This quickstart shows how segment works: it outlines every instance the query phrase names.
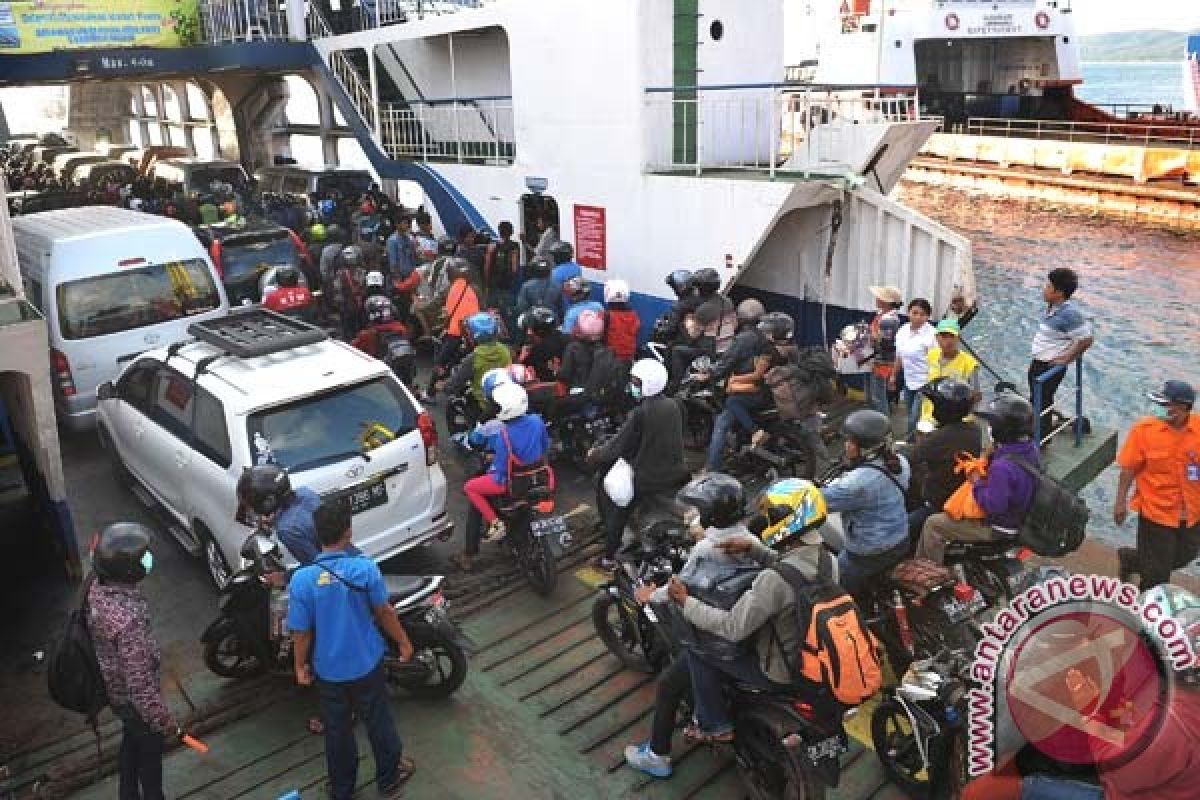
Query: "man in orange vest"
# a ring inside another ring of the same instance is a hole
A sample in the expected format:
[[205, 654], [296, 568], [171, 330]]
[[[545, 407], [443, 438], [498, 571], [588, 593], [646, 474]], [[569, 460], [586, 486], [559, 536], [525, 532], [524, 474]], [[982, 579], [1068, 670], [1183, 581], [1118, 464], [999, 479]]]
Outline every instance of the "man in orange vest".
[[[1113, 512], [1114, 521], [1120, 526], [1126, 520], [1130, 507], [1138, 513], [1136, 548], [1119, 548], [1120, 578], [1127, 580], [1136, 573], [1140, 578], [1140, 589], [1145, 590], [1170, 581], [1172, 570], [1187, 566], [1200, 552], [1200, 417], [1192, 413], [1196, 392], [1186, 381], [1168, 380], [1160, 391], [1148, 393], [1148, 398], [1162, 409], [1159, 415], [1142, 418], [1133, 425], [1116, 460], [1121, 469]], [[1135, 489], [1131, 504], [1126, 501], [1131, 486]]]

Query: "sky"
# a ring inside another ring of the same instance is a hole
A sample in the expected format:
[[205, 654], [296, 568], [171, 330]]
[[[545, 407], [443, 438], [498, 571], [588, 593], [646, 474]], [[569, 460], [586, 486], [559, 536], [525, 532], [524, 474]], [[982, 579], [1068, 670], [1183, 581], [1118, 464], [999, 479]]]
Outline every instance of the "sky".
[[1182, 30], [1200, 29], [1200, 3], [1195, 0], [1071, 0], [1078, 30], [1084, 34], [1115, 31], [1153, 29]]

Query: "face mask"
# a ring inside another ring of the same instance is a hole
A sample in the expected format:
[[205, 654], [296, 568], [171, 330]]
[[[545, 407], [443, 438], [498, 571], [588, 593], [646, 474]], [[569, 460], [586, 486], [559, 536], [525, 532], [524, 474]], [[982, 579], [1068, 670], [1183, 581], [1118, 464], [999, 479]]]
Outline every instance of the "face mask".
[[630, 384], [629, 388], [629, 392], [632, 397], [636, 400], [640, 400], [642, 396], [642, 390], [640, 386], [634, 384]]
[[1165, 422], [1170, 422], [1171, 418], [1171, 412], [1169, 406], [1155, 404], [1153, 416]]
[[154, 561], [152, 553], [148, 550], [143, 555], [140, 562], [147, 576], [152, 570]]

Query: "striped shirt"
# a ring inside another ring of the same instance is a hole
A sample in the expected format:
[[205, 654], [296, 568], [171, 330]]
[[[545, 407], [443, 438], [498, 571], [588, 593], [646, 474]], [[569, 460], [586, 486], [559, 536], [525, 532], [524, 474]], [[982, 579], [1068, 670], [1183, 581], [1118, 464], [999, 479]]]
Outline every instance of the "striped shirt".
[[1060, 305], [1049, 307], [1041, 319], [1032, 343], [1032, 357], [1039, 361], [1050, 361], [1067, 353], [1076, 342], [1092, 336], [1091, 326], [1072, 302], [1068, 300]]

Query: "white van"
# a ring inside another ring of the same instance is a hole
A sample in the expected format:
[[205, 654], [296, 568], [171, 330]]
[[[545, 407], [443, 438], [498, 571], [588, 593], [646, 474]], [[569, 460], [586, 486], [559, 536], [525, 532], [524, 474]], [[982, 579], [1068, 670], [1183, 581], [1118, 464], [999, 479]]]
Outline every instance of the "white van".
[[12, 224], [20, 269], [28, 298], [47, 320], [56, 409], [66, 430], [81, 431], [94, 425], [97, 386], [116, 377], [124, 366], [143, 352], [187, 338], [186, 328], [192, 321], [227, 314], [229, 307], [225, 292], [203, 247], [183, 222], [115, 207], [89, 206], [36, 213], [14, 218]]

